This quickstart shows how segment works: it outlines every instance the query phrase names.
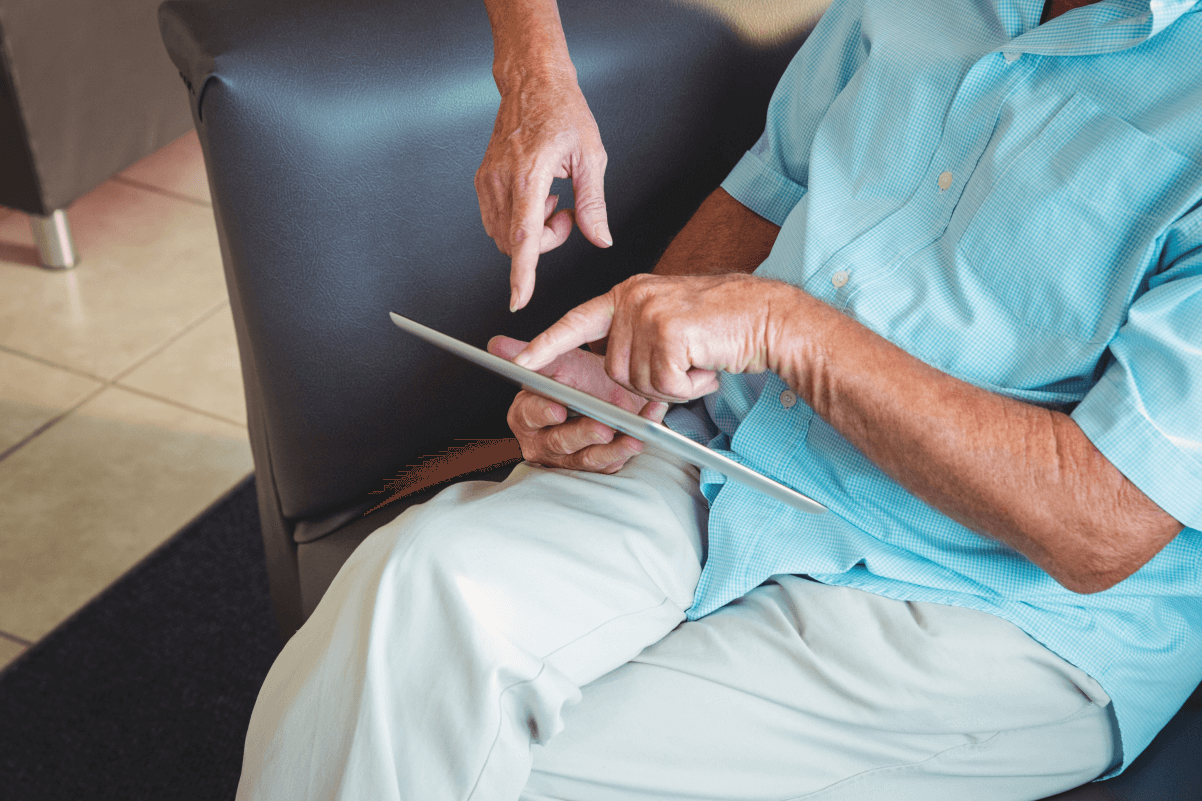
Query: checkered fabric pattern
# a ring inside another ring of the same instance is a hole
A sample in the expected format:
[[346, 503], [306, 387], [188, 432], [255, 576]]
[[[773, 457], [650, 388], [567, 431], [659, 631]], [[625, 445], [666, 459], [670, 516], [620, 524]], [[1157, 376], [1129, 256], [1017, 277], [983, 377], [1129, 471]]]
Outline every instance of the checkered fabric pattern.
[[789, 66], [770, 103], [765, 133], [722, 184], [731, 195], [783, 229], [759, 274], [799, 285], [926, 362], [965, 381], [1020, 400], [1067, 411], [1107, 459], [1188, 528], [1141, 570], [1109, 591], [1085, 596], [1070, 593], [1013, 549], [968, 530], [915, 498], [874, 466], [773, 375], [721, 376], [720, 392], [669, 413], [669, 426], [795, 488], [831, 508], [824, 516], [805, 515], [706, 469], [701, 486], [711, 505], [708, 556], [690, 618], [703, 616], [776, 574], [797, 573], [895, 598], [971, 607], [1003, 617], [1097, 679], [1112, 697], [1124, 744], [1124, 767], [1141, 752], [1202, 678], [1202, 369], [1202, 27], [1194, 0], [1111, 0], [1074, 10], [1040, 27], [1042, 0], [892, 0], [837, 0]]

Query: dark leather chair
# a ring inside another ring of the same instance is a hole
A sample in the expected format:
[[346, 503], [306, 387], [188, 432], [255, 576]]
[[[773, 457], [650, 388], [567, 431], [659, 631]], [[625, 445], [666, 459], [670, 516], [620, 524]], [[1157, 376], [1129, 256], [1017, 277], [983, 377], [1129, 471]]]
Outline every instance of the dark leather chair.
[[191, 116], [160, 43], [153, 13], [159, 0], [0, 0], [0, 205], [28, 213], [42, 264], [61, 269], [77, 263], [65, 212], [69, 204], [121, 170], [185, 133], [191, 126]]
[[[560, 0], [561, 13], [580, 78], [611, 157], [606, 182], [615, 247], [598, 251], [575, 233], [568, 244], [542, 257], [532, 305], [513, 316], [508, 311], [508, 263], [482, 229], [472, 178], [489, 139], [498, 100], [491, 76], [491, 37], [481, 0], [341, 0], [167, 0], [159, 9], [163, 37], [188, 91], [206, 162], [240, 350], [261, 518], [275, 608], [285, 637], [303, 623], [354, 546], [431, 489], [363, 515], [386, 498], [387, 481], [408, 467], [467, 442], [510, 437], [504, 418], [515, 388], [404, 335], [386, 315], [392, 309], [481, 347], [497, 332], [528, 339], [568, 309], [635, 272], [649, 271], [669, 240], [762, 131], [768, 97], [799, 41], [761, 49], [743, 44], [718, 20], [677, 3], [642, 0]], [[1182, 712], [1133, 770], [1117, 780], [1065, 794], [1072, 799], [1202, 798], [1202, 716], [1192, 707]], [[468, 478], [501, 478], [506, 467]], [[561, 205], [571, 205], [570, 187], [563, 187]]]

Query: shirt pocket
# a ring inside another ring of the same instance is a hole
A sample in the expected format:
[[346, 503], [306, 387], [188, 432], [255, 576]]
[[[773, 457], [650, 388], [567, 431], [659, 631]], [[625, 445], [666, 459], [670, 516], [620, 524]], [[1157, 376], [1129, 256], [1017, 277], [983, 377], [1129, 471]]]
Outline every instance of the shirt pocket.
[[955, 247], [957, 274], [963, 296], [1012, 317], [1013, 323], [1086, 342], [1103, 343], [1113, 338], [1148, 270], [1156, 263], [1157, 241], [1165, 225], [1162, 197], [1175, 179], [1193, 171], [1192, 162], [1125, 121], [1103, 113], [1091, 99], [1074, 94], [1036, 137], [1003, 169], [967, 223]]

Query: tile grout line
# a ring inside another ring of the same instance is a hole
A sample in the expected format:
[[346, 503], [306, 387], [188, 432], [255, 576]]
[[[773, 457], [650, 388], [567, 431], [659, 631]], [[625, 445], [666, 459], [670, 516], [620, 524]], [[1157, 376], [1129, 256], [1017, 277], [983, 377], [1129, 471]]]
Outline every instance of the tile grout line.
[[93, 375], [0, 345], [0, 350], [30, 359], [98, 382], [102, 384], [71, 406], [38, 427], [28, 435], [0, 453], [0, 461], [4, 460], [41, 434], [72, 414], [107, 388], [114, 387], [166, 404], [241, 428], [246, 427], [245, 423], [200, 409], [132, 387], [117, 383], [121, 379], [153, 357], [159, 354], [181, 337], [205, 322], [219, 312], [223, 306], [228, 304], [228, 300], [223, 300], [143, 358], [110, 379]]
[[228, 299], [224, 299], [212, 308], [206, 311], [193, 321], [154, 348], [150, 352], [114, 375], [111, 379], [106, 379], [110, 383], [115, 383], [123, 379], [130, 373], [139, 368], [174, 344], [185, 335], [191, 332], [217, 314], [223, 306], [228, 304]]
[[108, 388], [113, 387], [168, 405], [240, 428], [246, 428], [246, 423], [172, 400], [155, 395], [139, 389], [110, 382], [94, 390], [68, 409], [44, 423], [18, 442], [0, 453], [0, 463], [37, 437], [67, 417]]
[[119, 175], [113, 175], [112, 180], [129, 186], [165, 196], [174, 199], [179, 200], [210, 209], [212, 209], [212, 204], [208, 201], [203, 201], [181, 193], [159, 187]]
[[245, 429], [246, 424], [230, 418], [200, 409], [135, 388], [115, 383], [111, 385], [126, 391], [163, 403], [223, 422]]
[[4, 631], [0, 629], [0, 639], [9, 641], [27, 648], [32, 647], [34, 643], [17, 636]]
[[78, 402], [39, 426], [29, 434], [10, 447], [0, 452], [0, 463], [34, 439], [73, 413], [79, 408], [105, 390], [110, 385], [106, 384], [95, 389], [86, 395]]
[[175, 334], [168, 338], [142, 357], [110, 378], [92, 374], [78, 368], [57, 363], [45, 358], [6, 346], [0, 344], [0, 351], [37, 362], [46, 366], [65, 371], [81, 377], [107, 385], [113, 385], [154, 357], [160, 354], [171, 345], [219, 313], [223, 306], [228, 305], [228, 299], [223, 299]]
[[[87, 393], [76, 403], [38, 428], [19, 442], [0, 453], [0, 462], [70, 415], [110, 387], [119, 386], [124, 390], [244, 429], [246, 424], [174, 401], [118, 384], [119, 380], [162, 352], [185, 335], [218, 314], [223, 306], [228, 307], [228, 299], [223, 299], [146, 356], [108, 380], [77, 369], [57, 364], [49, 360], [6, 347], [0, 345], [0, 350], [21, 357], [97, 382], [100, 386]], [[118, 182], [137, 189], [206, 209], [212, 210], [212, 203], [121, 176], [111, 176]], [[0, 641], [7, 641], [26, 649], [32, 648], [35, 643], [0, 629]], [[0, 221], [17, 214], [15, 210], [0, 208]]]
[[100, 376], [95, 375], [73, 367], [67, 366], [54, 362], [42, 357], [24, 352], [4, 345], [0, 345], [0, 351], [37, 362], [46, 366], [65, 371], [80, 377], [86, 378], [101, 383], [107, 383], [108, 380]]
[[149, 399], [240, 428], [246, 428], [246, 423], [162, 397], [131, 387], [110, 382], [97, 388], [71, 407], [44, 423], [29, 434], [7, 449], [0, 452], [0, 463], [37, 437], [67, 417], [108, 388], [115, 387]]

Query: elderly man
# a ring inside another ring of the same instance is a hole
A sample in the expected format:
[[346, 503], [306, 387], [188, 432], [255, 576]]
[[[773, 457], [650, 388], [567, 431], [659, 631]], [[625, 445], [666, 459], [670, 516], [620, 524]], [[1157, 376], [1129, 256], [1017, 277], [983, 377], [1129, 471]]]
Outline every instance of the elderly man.
[[[517, 396], [509, 417], [527, 458], [503, 484], [460, 483], [373, 534], [354, 554], [267, 677], [248, 736], [240, 798], [505, 799], [1036, 799], [1124, 769], [1202, 679], [1202, 138], [1202, 19], [1193, 0], [1111, 0], [1073, 9], [1039, 0], [836, 0], [791, 64], [772, 99], [765, 133], [669, 247], [653, 276], [637, 276], [576, 309], [529, 344], [497, 337], [490, 349], [670, 426], [817, 499], [831, 511], [814, 517], [660, 454], [528, 392]], [[604, 340], [604, 357], [577, 347]]]

